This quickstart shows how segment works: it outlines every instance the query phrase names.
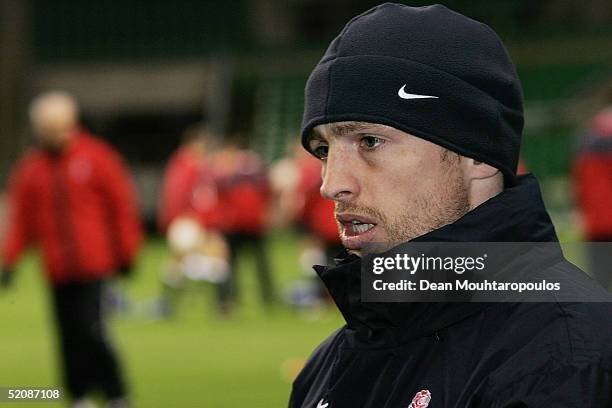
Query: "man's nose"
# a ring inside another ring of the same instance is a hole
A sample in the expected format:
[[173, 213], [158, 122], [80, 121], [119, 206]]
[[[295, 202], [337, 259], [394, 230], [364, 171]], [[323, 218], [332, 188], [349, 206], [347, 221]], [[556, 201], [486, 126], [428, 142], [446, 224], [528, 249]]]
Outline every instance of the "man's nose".
[[359, 194], [359, 187], [355, 165], [355, 161], [351, 160], [350, 153], [341, 148], [335, 149], [330, 148], [327, 159], [324, 164], [322, 170], [323, 182], [319, 192], [325, 197], [337, 201], [349, 201]]

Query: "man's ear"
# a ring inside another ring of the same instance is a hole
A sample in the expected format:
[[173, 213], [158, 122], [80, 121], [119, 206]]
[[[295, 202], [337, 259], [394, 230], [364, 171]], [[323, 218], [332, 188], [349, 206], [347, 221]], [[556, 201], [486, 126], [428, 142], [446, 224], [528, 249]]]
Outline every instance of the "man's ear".
[[474, 180], [483, 180], [492, 179], [495, 177], [500, 175], [500, 170], [486, 163], [470, 158], [466, 157], [462, 157], [463, 166], [464, 174], [465, 179], [470, 181]]
[[489, 199], [500, 193], [503, 189], [503, 177], [500, 170], [490, 165], [468, 157], [462, 157], [462, 167], [470, 204], [470, 209], [472, 209]]

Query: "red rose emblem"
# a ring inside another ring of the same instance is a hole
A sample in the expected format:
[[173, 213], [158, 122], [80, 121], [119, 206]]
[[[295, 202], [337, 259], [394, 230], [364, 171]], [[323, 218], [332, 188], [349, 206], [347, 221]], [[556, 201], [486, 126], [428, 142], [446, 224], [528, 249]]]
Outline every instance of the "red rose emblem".
[[421, 390], [416, 394], [408, 408], [427, 408], [431, 399], [431, 393], [427, 390]]

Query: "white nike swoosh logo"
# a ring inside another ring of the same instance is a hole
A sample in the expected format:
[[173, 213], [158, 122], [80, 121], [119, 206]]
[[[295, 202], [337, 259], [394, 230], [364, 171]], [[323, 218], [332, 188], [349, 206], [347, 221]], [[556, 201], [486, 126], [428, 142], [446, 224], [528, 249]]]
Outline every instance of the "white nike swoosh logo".
[[398, 96], [403, 99], [435, 99], [439, 98], [437, 96], [423, 95], [407, 93], [404, 91], [406, 85], [404, 85], [399, 89], [398, 94]]
[[317, 405], [317, 408], [324, 408], [328, 407], [329, 403], [324, 403], [324, 399], [321, 399]]

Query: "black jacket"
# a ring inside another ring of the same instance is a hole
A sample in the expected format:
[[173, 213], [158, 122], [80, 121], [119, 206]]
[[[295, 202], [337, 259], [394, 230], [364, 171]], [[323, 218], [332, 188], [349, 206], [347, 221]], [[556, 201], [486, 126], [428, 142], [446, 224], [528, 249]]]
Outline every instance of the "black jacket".
[[[294, 383], [289, 408], [428, 408], [473, 407], [487, 408], [552, 407], [612, 408], [612, 303], [366, 303], [360, 301], [360, 257], [349, 256], [339, 260], [336, 267], [315, 267], [347, 322], [317, 348]], [[554, 228], [544, 207], [536, 178], [526, 175], [518, 184], [484, 203], [454, 223], [420, 237], [415, 241], [508, 242], [528, 242], [557, 241]], [[570, 285], [582, 297], [612, 298], [569, 262], [563, 260], [545, 270]]]

